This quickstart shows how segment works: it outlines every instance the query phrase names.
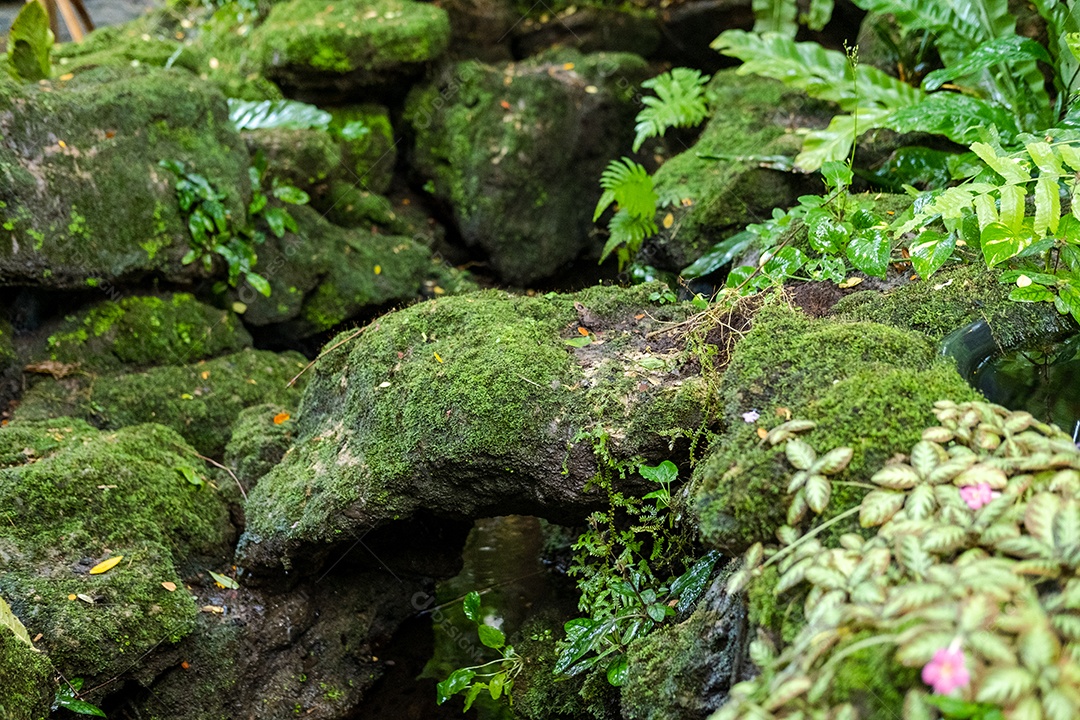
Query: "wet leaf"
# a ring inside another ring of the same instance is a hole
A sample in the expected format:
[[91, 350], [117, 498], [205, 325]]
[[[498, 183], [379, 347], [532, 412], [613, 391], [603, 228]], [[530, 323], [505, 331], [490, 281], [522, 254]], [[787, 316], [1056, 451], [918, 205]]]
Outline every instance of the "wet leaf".
[[499, 649], [505, 645], [505, 636], [502, 631], [494, 627], [484, 624], [479, 624], [477, 629], [479, 638], [482, 644], [490, 648]]
[[437, 684], [437, 704], [441, 705], [454, 695], [467, 687], [475, 676], [475, 671], [467, 668], [463, 668], [455, 671], [445, 680]]
[[0, 597], [0, 625], [8, 628], [14, 633], [17, 638], [33, 648], [33, 644], [25, 627], [19, 619], [13, 612], [10, 607], [4, 599]]
[[481, 599], [479, 593], [475, 591], [470, 591], [465, 597], [463, 603], [463, 608], [465, 616], [471, 621], [480, 623], [480, 616], [479, 612], [481, 603]]
[[122, 561], [124, 556], [120, 555], [108, 559], [97, 564], [89, 572], [89, 574], [94, 575], [102, 574], [110, 570]]
[[609, 683], [615, 687], [621, 687], [629, 677], [629, 668], [627, 659], [625, 654], [621, 654], [609, 664], [607, 671], [607, 678]]
[[236, 580], [228, 576], [217, 573], [213, 571], [209, 571], [209, 573], [218, 586], [224, 589], [238, 589], [239, 585]]

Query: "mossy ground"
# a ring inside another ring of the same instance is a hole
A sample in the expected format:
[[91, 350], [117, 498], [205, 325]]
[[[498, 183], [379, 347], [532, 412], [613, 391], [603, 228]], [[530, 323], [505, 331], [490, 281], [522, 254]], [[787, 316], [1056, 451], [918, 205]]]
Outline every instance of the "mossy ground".
[[55, 690], [54, 679], [55, 671], [47, 655], [32, 649], [6, 628], [0, 627], [0, 677], [5, 681], [0, 686], [0, 715], [7, 720], [43, 720], [48, 717]]
[[[752, 328], [735, 349], [723, 381], [723, 409], [728, 428], [697, 472], [697, 514], [704, 539], [717, 546], [736, 553], [754, 541], [770, 539], [786, 514], [784, 486], [792, 471], [781, 449], [763, 445], [756, 432], [758, 426], [769, 428], [784, 422], [787, 415], [816, 422], [818, 427], [802, 436], [821, 453], [843, 445], [854, 449], [854, 458], [839, 480], [860, 480], [894, 454], [907, 451], [921, 437], [921, 429], [933, 423], [932, 404], [939, 399], [969, 400], [978, 396], [920, 334], [872, 323], [809, 319], [800, 312], [777, 303], [759, 311]], [[824, 515], [830, 517], [852, 506], [865, 491], [839, 484]], [[761, 414], [760, 422], [746, 423], [740, 415], [753, 410]]]
[[[464, 516], [525, 511], [528, 505], [563, 513], [552, 495], [581, 499], [582, 485], [592, 477], [591, 432], [607, 435], [610, 449], [619, 458], [666, 451], [670, 441], [661, 435], [679, 427], [690, 433], [700, 424], [704, 399], [700, 384], [677, 372], [685, 358], [678, 349], [655, 355], [640, 340], [653, 321], [644, 319], [645, 308], [655, 318], [686, 317], [686, 306], [653, 307], [648, 299], [652, 286], [633, 289], [595, 288], [577, 295], [528, 298], [493, 291], [439, 299], [389, 314], [323, 357], [315, 369], [300, 410], [300, 437], [293, 451], [261, 481], [248, 502], [248, 539], [252, 544], [290, 542], [333, 542], [355, 523], [380, 524], [425, 506], [439, 513]], [[581, 348], [567, 346], [566, 337], [581, 338], [576, 301], [601, 323], [615, 317], [612, 330], [599, 330], [603, 343]], [[588, 470], [581, 466], [580, 444]]]
[[297, 423], [292, 416], [297, 408], [274, 404], [262, 404], [247, 408], [241, 411], [233, 427], [231, 437], [224, 456], [224, 464], [232, 470], [241, 484], [249, 491], [261, 477], [271, 470], [282, 458], [295, 438]]
[[162, 296], [136, 296], [100, 303], [67, 318], [63, 326], [46, 339], [48, 359], [67, 364], [77, 364], [80, 369], [93, 372], [171, 364], [185, 364], [240, 350], [251, 345], [251, 338], [234, 313], [200, 303], [188, 293]]
[[[184, 466], [205, 477], [205, 468], [178, 434], [159, 425], [141, 425], [112, 432], [98, 431], [78, 420], [62, 418], [41, 422], [16, 422], [0, 430], [0, 499], [11, 515], [0, 531], [4, 562], [0, 588], [32, 636], [42, 634], [38, 644], [65, 676], [107, 678], [125, 671], [143, 654], [163, 642], [176, 642], [192, 629], [198, 608], [183, 587], [182, 574], [187, 564], [203, 556], [226, 552], [231, 533], [225, 504], [209, 484], [194, 485], [177, 468]], [[88, 575], [91, 566], [116, 554], [125, 556], [121, 564], [104, 574]], [[166, 581], [179, 587], [174, 593], [160, 585]]]
[[250, 349], [206, 361], [182, 366], [163, 366], [143, 372], [94, 376], [77, 376], [60, 381], [44, 379], [28, 390], [16, 412], [16, 419], [37, 420], [67, 415], [88, 419], [105, 428], [118, 428], [148, 422], [160, 423], [175, 430], [203, 455], [221, 456], [229, 440], [233, 423], [243, 408], [269, 402], [294, 407], [300, 395], [300, 384], [289, 389], [286, 384], [308, 363], [298, 352], [278, 354]]

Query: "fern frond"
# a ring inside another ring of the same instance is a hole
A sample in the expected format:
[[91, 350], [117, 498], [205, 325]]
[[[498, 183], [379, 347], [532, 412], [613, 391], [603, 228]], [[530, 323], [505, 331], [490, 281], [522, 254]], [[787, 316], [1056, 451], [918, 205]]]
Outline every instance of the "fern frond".
[[658, 197], [653, 186], [653, 179], [643, 166], [623, 156], [620, 160], [612, 160], [601, 176], [600, 184], [604, 191], [594, 213], [594, 222], [614, 202], [621, 210], [625, 210], [635, 217], [646, 217], [651, 219], [655, 213]]
[[603, 249], [600, 260], [601, 264], [614, 249], [625, 246], [626, 257], [631, 257], [639, 250], [645, 239], [657, 233], [658, 229], [653, 219], [633, 215], [623, 207], [613, 216], [609, 225], [609, 238]]
[[925, 98], [925, 93], [902, 82], [873, 67], [861, 65], [854, 75], [850, 62], [843, 53], [825, 49], [813, 42], [800, 43], [776, 34], [757, 35], [739, 30], [724, 31], [710, 46], [726, 55], [741, 59], [744, 63], [739, 70], [740, 74], [755, 74], [780, 80], [789, 86], [803, 90], [813, 97], [838, 103], [842, 110], [849, 112], [858, 107], [869, 108], [896, 109], [914, 104]]
[[700, 123], [709, 115], [704, 89], [710, 78], [696, 70], [680, 67], [645, 81], [642, 86], [655, 91], [656, 97], [647, 96], [641, 100], [646, 106], [636, 117], [636, 135], [633, 146], [635, 153], [646, 139], [663, 135], [670, 127], [690, 127]]

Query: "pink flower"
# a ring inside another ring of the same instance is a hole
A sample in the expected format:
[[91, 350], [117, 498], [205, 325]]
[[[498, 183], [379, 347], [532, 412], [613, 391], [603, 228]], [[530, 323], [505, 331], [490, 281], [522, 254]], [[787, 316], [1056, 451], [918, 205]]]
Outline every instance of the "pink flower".
[[921, 674], [922, 680], [933, 688], [934, 693], [942, 695], [949, 695], [955, 691], [967, 687], [970, 682], [970, 675], [965, 665], [965, 657], [960, 647], [960, 638], [955, 638], [948, 648], [941, 649], [936, 652], [930, 662], [925, 665]]
[[748, 412], [742, 414], [742, 419], [747, 423], [755, 423], [760, 418], [760, 414], [755, 409]]
[[960, 494], [965, 503], [973, 510], [977, 510], [989, 503], [995, 498], [1000, 496], [1000, 493], [992, 491], [991, 486], [984, 482], [974, 485], [967, 486], [960, 488]]

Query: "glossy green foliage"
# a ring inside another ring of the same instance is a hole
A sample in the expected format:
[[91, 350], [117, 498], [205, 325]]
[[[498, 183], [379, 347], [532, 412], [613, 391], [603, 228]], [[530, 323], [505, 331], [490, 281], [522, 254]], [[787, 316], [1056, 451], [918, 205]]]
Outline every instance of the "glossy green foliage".
[[51, 65], [50, 52], [54, 42], [54, 36], [50, 29], [48, 14], [41, 2], [35, 0], [24, 4], [11, 26], [7, 42], [9, 63], [8, 67], [9, 73], [17, 80], [32, 82], [49, 78], [51, 74]]
[[458, 693], [464, 696], [464, 712], [468, 711], [482, 692], [487, 691], [493, 701], [504, 697], [512, 704], [512, 692], [514, 680], [523, 668], [525, 660], [511, 646], [506, 644], [506, 638], [501, 630], [484, 622], [479, 592], [473, 591], [467, 594], [463, 602], [465, 617], [476, 624], [478, 637], [482, 645], [499, 653], [500, 657], [487, 663], [458, 669], [437, 685], [437, 704], [441, 705]]

